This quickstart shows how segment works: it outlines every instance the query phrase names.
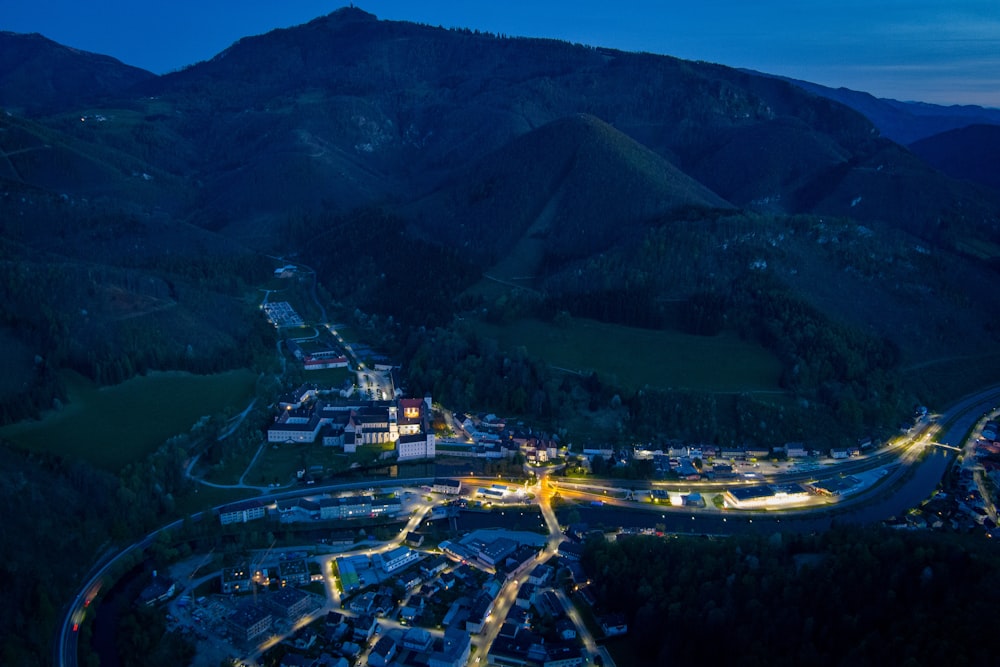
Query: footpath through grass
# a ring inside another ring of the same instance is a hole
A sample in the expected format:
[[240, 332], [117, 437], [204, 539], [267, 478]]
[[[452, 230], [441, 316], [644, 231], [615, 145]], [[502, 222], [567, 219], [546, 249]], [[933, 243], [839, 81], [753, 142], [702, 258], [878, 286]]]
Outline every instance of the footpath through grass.
[[107, 470], [118, 471], [128, 463], [140, 460], [172, 436], [187, 432], [203, 415], [213, 415], [229, 409], [234, 414], [244, 408], [253, 394], [256, 377], [250, 370], [237, 370], [206, 376], [180, 372], [156, 372], [133, 378], [118, 385], [100, 388], [79, 374], [67, 372], [65, 377], [70, 401], [62, 410], [49, 412], [39, 421], [25, 421], [3, 427], [0, 436], [24, 448], [84, 459]]
[[529, 355], [546, 361], [554, 367], [584, 374], [595, 372], [601, 377], [627, 389], [636, 389], [644, 386], [714, 392], [732, 392], [747, 391], [778, 392], [782, 367], [777, 357], [759, 345], [742, 339], [730, 332], [711, 337], [697, 336], [670, 330], [650, 330], [575, 318], [565, 327], [533, 319], [523, 319], [501, 326], [480, 322], [475, 325], [482, 335], [496, 339], [503, 348], [525, 347]]

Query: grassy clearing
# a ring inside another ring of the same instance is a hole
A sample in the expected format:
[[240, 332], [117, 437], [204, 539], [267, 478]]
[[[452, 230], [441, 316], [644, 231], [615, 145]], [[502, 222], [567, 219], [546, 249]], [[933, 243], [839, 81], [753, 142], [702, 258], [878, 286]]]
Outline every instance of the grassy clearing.
[[641, 329], [583, 319], [574, 319], [566, 329], [534, 319], [523, 319], [502, 327], [480, 322], [476, 325], [481, 334], [495, 339], [506, 349], [524, 345], [529, 355], [543, 359], [555, 367], [583, 374], [593, 372], [617, 385], [632, 389], [646, 386], [719, 392], [756, 391], [778, 391], [781, 365], [777, 357], [758, 345], [739, 339], [735, 334], [727, 333], [713, 337], [694, 336], [674, 331]]
[[209, 482], [219, 484], [237, 484], [243, 475], [257, 451], [256, 447], [248, 447], [239, 448], [238, 452], [227, 454], [222, 461], [208, 468], [201, 466], [201, 470], [195, 470], [193, 474]]
[[139, 460], [172, 436], [186, 432], [204, 415], [212, 415], [228, 410], [235, 412], [245, 407], [253, 394], [256, 376], [247, 369], [206, 376], [177, 372], [158, 372], [134, 378], [115, 386], [99, 388], [83, 376], [68, 371], [65, 376], [70, 403], [60, 411], [47, 413], [42, 420], [21, 422], [0, 428], [0, 435], [27, 449], [81, 458], [108, 470], [117, 471], [128, 463]]
[[348, 469], [352, 463], [356, 462], [362, 465], [369, 465], [375, 462], [381, 453], [394, 450], [394, 446], [390, 444], [360, 446], [355, 454], [345, 454], [341, 447], [327, 447], [318, 442], [313, 444], [301, 443], [280, 443], [268, 444], [244, 480], [247, 484], [258, 485], [274, 483], [284, 484], [294, 479], [296, 472], [303, 469], [309, 471], [315, 466], [321, 466], [324, 474]]

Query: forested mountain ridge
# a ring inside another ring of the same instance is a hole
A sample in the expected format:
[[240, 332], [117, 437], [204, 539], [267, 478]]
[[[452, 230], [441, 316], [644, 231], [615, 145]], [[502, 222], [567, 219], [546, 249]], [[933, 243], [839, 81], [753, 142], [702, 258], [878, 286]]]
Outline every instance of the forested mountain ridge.
[[124, 64], [109, 56], [86, 52], [61, 45], [38, 34], [21, 34], [0, 30], [0, 106], [14, 112], [35, 115], [46, 114], [76, 108], [81, 104], [123, 92], [141, 81], [155, 77], [154, 73]]
[[[387, 21], [350, 7], [300, 26], [242, 39], [212, 59], [160, 77], [44, 42], [49, 51], [77, 58], [58, 62], [63, 73], [103, 62], [109, 73], [87, 94], [61, 87], [58, 106], [30, 107], [31, 86], [7, 86], [0, 136], [2, 201], [7, 226], [3, 249], [11, 268], [24, 259], [101, 277], [88, 293], [102, 294], [101, 280], [127, 268], [130, 277], [111, 281], [129, 292], [133, 323], [174, 314], [178, 295], [214, 294], [232, 304], [271, 263], [260, 254], [300, 253], [321, 270], [320, 281], [343, 302], [411, 324], [441, 324], [462, 306], [496, 314], [496, 304], [471, 288], [483, 275], [521, 280], [536, 296], [527, 313], [567, 312], [633, 325], [671, 328], [697, 310], [701, 333], [739, 326], [760, 333], [746, 315], [767, 304], [751, 300], [743, 286], [756, 271], [766, 273], [768, 290], [787, 290], [822, 316], [892, 340], [913, 363], [945, 346], [969, 355], [992, 344], [992, 328], [958, 335], [970, 312], [995, 310], [994, 291], [969, 288], [995, 279], [986, 262], [950, 267], [958, 251], [989, 259], [998, 235], [1000, 195], [947, 177], [885, 138], [859, 113], [782, 80], [708, 64], [539, 39], [524, 39]], [[177, 322], [193, 332], [204, 317], [219, 334], [204, 340], [169, 328], [172, 353], [156, 359], [113, 343], [94, 360], [66, 348], [53, 362], [96, 373], [98, 367], [145, 368], [148, 363], [208, 368], [177, 351], [239, 344], [216, 314], [228, 311], [209, 297]], [[47, 307], [6, 319], [6, 336], [20, 341], [21, 369], [38, 343], [16, 325], [26, 316], [54, 342], [82, 311], [100, 321], [101, 303], [58, 297], [31, 293]], [[39, 60], [15, 55], [44, 38], [1, 34], [0, 78], [14, 82], [28, 78]], [[95, 339], [118, 340], [122, 320], [109, 316], [96, 326]], [[423, 307], [392, 284], [419, 274]], [[939, 309], [938, 319], [913, 319], [929, 307]], [[808, 351], [788, 351], [789, 364]]]

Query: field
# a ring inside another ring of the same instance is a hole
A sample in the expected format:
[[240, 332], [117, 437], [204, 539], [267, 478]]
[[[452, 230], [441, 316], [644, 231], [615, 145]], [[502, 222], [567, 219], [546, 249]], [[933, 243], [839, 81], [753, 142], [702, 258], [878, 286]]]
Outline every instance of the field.
[[60, 411], [47, 413], [42, 420], [21, 422], [0, 428], [0, 436], [28, 449], [85, 459], [102, 468], [116, 472], [127, 463], [139, 460], [172, 436], [186, 432], [204, 415], [212, 415], [229, 409], [234, 413], [244, 408], [252, 397], [256, 376], [247, 369], [206, 376], [177, 372], [159, 372], [134, 378], [115, 386], [99, 388], [82, 376], [68, 371], [65, 377], [70, 403]]
[[[375, 462], [382, 453], [395, 450], [393, 444], [360, 446], [355, 454], [345, 454], [341, 447], [327, 447], [317, 443], [294, 443], [266, 444], [264, 450], [246, 476], [245, 483], [253, 485], [263, 485], [272, 483], [285, 484], [294, 479], [297, 471], [304, 469], [308, 471], [315, 466], [322, 466], [323, 472], [318, 475], [347, 470], [353, 462], [368, 466]], [[219, 483], [235, 483], [242, 471], [235, 475], [236, 479], [211, 479]]]
[[636, 389], [645, 386], [715, 392], [733, 392], [748, 391], [779, 392], [780, 361], [770, 352], [731, 333], [710, 337], [695, 336], [674, 331], [641, 329], [574, 318], [566, 328], [536, 320], [524, 319], [505, 326], [475, 324], [480, 334], [497, 340], [503, 348], [525, 347], [529, 355], [547, 361], [551, 366], [572, 372], [587, 374], [596, 371], [600, 377], [625, 388]]

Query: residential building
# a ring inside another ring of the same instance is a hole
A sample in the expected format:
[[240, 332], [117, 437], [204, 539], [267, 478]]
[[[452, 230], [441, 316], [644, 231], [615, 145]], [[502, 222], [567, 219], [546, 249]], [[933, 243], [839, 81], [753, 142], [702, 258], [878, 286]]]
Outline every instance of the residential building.
[[624, 615], [619, 613], [603, 615], [597, 619], [602, 630], [607, 637], [623, 635], [627, 633], [628, 629], [627, 623]]
[[222, 592], [227, 594], [247, 592], [251, 590], [252, 580], [252, 574], [247, 564], [241, 564], [236, 566], [222, 569], [221, 578], [221, 588]]
[[310, 582], [310, 574], [307, 561], [304, 559], [295, 559], [280, 562], [278, 570], [281, 586], [296, 586], [305, 585]]
[[397, 460], [411, 460], [429, 458], [435, 458], [436, 452], [435, 437], [433, 433], [417, 433], [404, 435], [400, 435], [396, 443]]
[[285, 618], [293, 621], [305, 615], [314, 604], [308, 593], [299, 589], [287, 587], [276, 592], [268, 594], [264, 599], [266, 605], [276, 616]]
[[382, 554], [382, 568], [388, 575], [405, 567], [410, 564], [420, 560], [422, 557], [419, 552], [415, 552], [403, 545]]
[[458, 495], [461, 490], [462, 484], [460, 480], [452, 479], [440, 478], [434, 480], [431, 490], [434, 492], [452, 495]]
[[439, 646], [436, 642], [435, 648], [428, 661], [428, 667], [464, 667], [468, 662], [471, 651], [471, 638], [469, 634], [460, 630], [449, 628], [444, 631], [444, 637]]
[[484, 592], [478, 595], [473, 602], [469, 611], [469, 615], [466, 621], [466, 631], [474, 633], [480, 633], [492, 612], [494, 603], [494, 599]]
[[266, 517], [266, 509], [267, 505], [262, 501], [258, 500], [249, 500], [226, 506], [219, 510], [220, 524], [225, 525], [235, 523], [246, 523], [250, 521], [260, 519]]
[[433, 636], [426, 630], [421, 628], [409, 628], [403, 634], [402, 644], [404, 648], [424, 653], [429, 652], [433, 646], [434, 640]]
[[356, 618], [354, 624], [354, 633], [353, 635], [354, 641], [364, 644], [368, 642], [375, 633], [378, 627], [377, 619], [371, 615], [365, 614]]
[[268, 442], [275, 443], [297, 442], [302, 443], [310, 443], [315, 441], [322, 425], [319, 416], [312, 410], [301, 408], [295, 411], [289, 407], [276, 417], [274, 423], [268, 427]]
[[239, 642], [252, 643], [267, 635], [272, 626], [273, 620], [272, 614], [261, 606], [248, 602], [239, 606], [226, 620], [226, 624], [234, 638]]
[[371, 610], [375, 600], [376, 594], [371, 591], [365, 593], [352, 599], [348, 605], [348, 609], [353, 612], [360, 615], [364, 614], [368, 614]]
[[382, 636], [371, 650], [368, 657], [368, 665], [375, 667], [386, 667], [391, 661], [396, 654], [396, 645], [394, 641], [387, 636]]

